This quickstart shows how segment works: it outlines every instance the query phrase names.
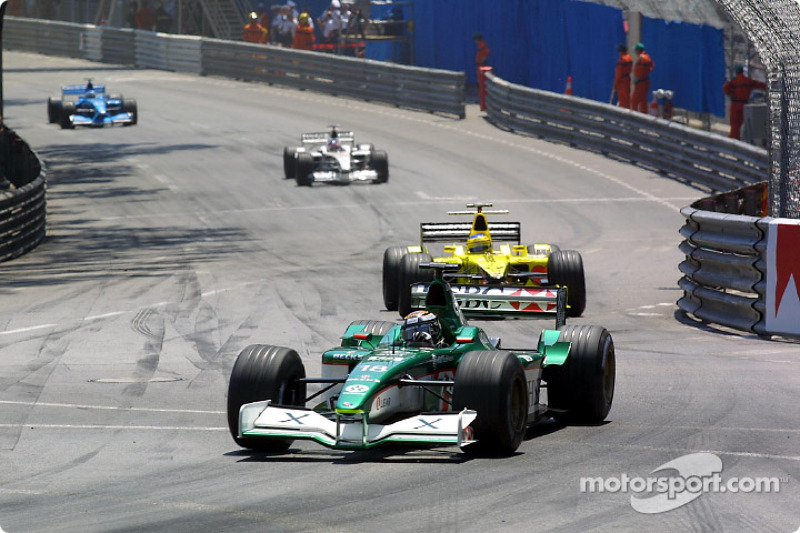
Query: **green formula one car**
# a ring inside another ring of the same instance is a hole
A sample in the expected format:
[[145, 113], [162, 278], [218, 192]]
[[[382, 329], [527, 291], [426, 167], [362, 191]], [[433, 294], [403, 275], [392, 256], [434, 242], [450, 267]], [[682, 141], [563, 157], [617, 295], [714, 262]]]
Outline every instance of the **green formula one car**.
[[[615, 356], [613, 339], [605, 328], [594, 326], [564, 326], [564, 289], [557, 290], [553, 303], [558, 329], [542, 331], [535, 347], [520, 349], [500, 349], [500, 340], [491, 338], [481, 329], [467, 323], [447, 282], [438, 275], [428, 286], [425, 308], [399, 323], [363, 320], [350, 323], [341, 339], [341, 345], [322, 353], [322, 377], [308, 378], [299, 354], [290, 348], [259, 344], [246, 347], [237, 358], [230, 377], [227, 408], [229, 428], [237, 445], [257, 451], [285, 452], [296, 439], [307, 439], [334, 449], [362, 450], [390, 443], [457, 445], [467, 453], [509, 455], [518, 448], [529, 426], [552, 416], [595, 424], [605, 420], [612, 403], [615, 379]], [[309, 395], [309, 385], [321, 389]], [[443, 270], [445, 265], [426, 265]]]
[[[487, 222], [486, 214], [505, 214], [509, 211], [485, 211], [484, 207], [492, 207], [491, 203], [471, 203], [466, 206], [476, 210], [451, 212], [450, 215], [473, 215], [473, 223], [421, 223], [420, 228], [420, 246], [393, 246], [385, 250], [383, 260], [383, 297], [386, 308], [392, 311], [397, 310], [403, 316], [423, 305], [427, 283], [431, 280], [432, 273], [419, 268], [419, 264], [428, 262], [447, 263], [458, 267], [444, 275], [452, 285], [464, 313], [471, 315], [510, 315], [523, 316], [543, 311], [538, 305], [526, 306], [514, 297], [541, 290], [553, 290], [557, 287], [567, 287], [567, 314], [571, 317], [581, 316], [586, 306], [586, 289], [582, 258], [575, 250], [561, 250], [554, 244], [521, 244], [520, 222]], [[429, 243], [444, 243], [442, 256], [433, 257], [428, 247]], [[500, 242], [497, 249], [493, 244]]]

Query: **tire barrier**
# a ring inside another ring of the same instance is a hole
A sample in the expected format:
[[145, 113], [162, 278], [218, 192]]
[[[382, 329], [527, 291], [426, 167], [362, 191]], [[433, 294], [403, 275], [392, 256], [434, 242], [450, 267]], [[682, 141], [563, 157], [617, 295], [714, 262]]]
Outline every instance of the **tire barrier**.
[[46, 224], [45, 172], [41, 163], [37, 156], [14, 131], [6, 129], [0, 133], [0, 164], [6, 178], [14, 187], [0, 191], [0, 261], [4, 261], [20, 256], [37, 246], [45, 236]]
[[763, 181], [769, 178], [770, 161], [766, 150], [686, 126], [678, 123], [582, 98], [533, 89], [509, 83], [488, 72], [487, 77], [487, 115], [497, 126], [599, 153], [623, 160], [707, 189], [712, 192], [722, 192]]
[[41, 20], [5, 17], [3, 46], [10, 49], [134, 66], [263, 82], [383, 103], [405, 108], [465, 117], [465, 73], [405, 66], [392, 63], [346, 57], [242, 42], [106, 27]]

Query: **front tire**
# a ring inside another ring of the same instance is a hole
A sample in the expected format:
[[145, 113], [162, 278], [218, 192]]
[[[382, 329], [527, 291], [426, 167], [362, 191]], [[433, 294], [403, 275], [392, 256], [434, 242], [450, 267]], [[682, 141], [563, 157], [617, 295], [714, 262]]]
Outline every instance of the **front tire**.
[[122, 108], [123, 112], [128, 112], [131, 116], [131, 122], [124, 125], [129, 126], [138, 124], [138, 106], [136, 100], [130, 99], [122, 101]]
[[58, 123], [61, 115], [62, 105], [62, 101], [57, 98], [48, 98], [47, 108], [48, 118], [48, 123], [53, 124]]
[[615, 382], [615, 352], [613, 340], [608, 331], [603, 327], [582, 325], [584, 326], [563, 326], [558, 340], [572, 343], [567, 359], [563, 365], [545, 367], [543, 377], [547, 384], [548, 400], [549, 407], [560, 410], [567, 410], [565, 414], [560, 413], [555, 416], [571, 421], [590, 423], [600, 423], [607, 417], [613, 401]]
[[241, 351], [234, 365], [229, 382], [227, 405], [227, 414], [229, 429], [234, 440], [239, 446], [257, 451], [274, 452], [282, 452], [288, 449], [294, 440], [244, 437], [239, 438], [239, 410], [245, 404], [269, 399], [274, 404], [288, 406], [305, 406], [306, 386], [296, 380], [305, 377], [305, 370], [301, 359], [297, 352], [288, 348], [276, 346], [255, 344], [248, 346]]
[[411, 304], [411, 285], [420, 282], [429, 282], [433, 280], [433, 270], [424, 270], [419, 267], [419, 263], [431, 262], [432, 258], [429, 254], [421, 253], [407, 253], [402, 258], [400, 263], [398, 293], [398, 302], [397, 309], [401, 317], [404, 317], [412, 311]]
[[400, 280], [400, 265], [402, 258], [406, 251], [405, 247], [396, 246], [388, 248], [384, 251], [383, 261], [382, 280], [383, 298], [386, 309], [390, 311], [398, 311], [398, 296]]
[[374, 151], [371, 156], [371, 159], [373, 168], [377, 173], [377, 178], [373, 181], [376, 183], [384, 183], [388, 182], [389, 176], [388, 154], [384, 151]]
[[586, 306], [586, 288], [583, 264], [581, 255], [577, 251], [571, 250], [562, 251], [558, 250], [550, 254], [548, 262], [548, 279], [550, 284], [558, 285], [567, 287], [567, 301], [568, 305], [567, 316], [572, 317], [578, 317], [582, 315]]
[[285, 179], [292, 179], [295, 177], [296, 155], [296, 149], [285, 147], [283, 154], [283, 165], [284, 169]]
[[512, 352], [498, 351], [475, 351], [465, 354], [457, 368], [453, 393], [453, 409], [457, 412], [467, 408], [477, 411], [477, 416], [471, 425], [477, 442], [466, 447], [465, 452], [470, 453], [494, 455], [509, 455], [515, 452], [523, 440], [527, 425], [528, 403], [528, 392], [523, 365]]
[[61, 129], [74, 129], [74, 125], [70, 117], [76, 113], [76, 105], [72, 102], [63, 102], [62, 105], [59, 120], [59, 122]]
[[298, 186], [311, 186], [313, 181], [313, 177], [314, 163], [313, 156], [307, 153], [301, 153], [297, 156], [295, 169], [296, 171], [295, 178]]

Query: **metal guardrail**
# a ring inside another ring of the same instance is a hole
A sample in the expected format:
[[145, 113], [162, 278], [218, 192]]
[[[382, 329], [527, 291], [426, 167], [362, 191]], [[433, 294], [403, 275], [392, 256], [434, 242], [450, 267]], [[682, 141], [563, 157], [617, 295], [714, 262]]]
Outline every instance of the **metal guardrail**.
[[769, 179], [770, 162], [767, 151], [713, 134], [697, 130], [679, 123], [577, 97], [538, 90], [512, 84], [490, 73], [487, 76], [487, 116], [500, 127], [567, 144], [571, 146], [602, 153], [715, 191], [726, 191]]
[[765, 327], [766, 257], [767, 230], [764, 223], [767, 204], [767, 184], [764, 182], [714, 197], [702, 199], [680, 211], [686, 221], [680, 232], [684, 239], [679, 248], [686, 258], [678, 267], [683, 276], [678, 283], [685, 293], [676, 304], [684, 311], [702, 320], [762, 335], [768, 334]]
[[0, 191], [0, 261], [5, 261], [23, 254], [35, 247], [45, 237], [46, 218], [45, 173], [37, 156], [22, 139], [11, 130], [6, 129], [0, 135], [0, 159], [6, 179], [14, 185], [14, 189]]
[[53, 55], [74, 57], [133, 66], [229, 77], [237, 79], [257, 81], [389, 104], [400, 107], [465, 117], [465, 73], [413, 67], [383, 62], [241, 42], [68, 23], [5, 17], [3, 46], [9, 49], [30, 51]]

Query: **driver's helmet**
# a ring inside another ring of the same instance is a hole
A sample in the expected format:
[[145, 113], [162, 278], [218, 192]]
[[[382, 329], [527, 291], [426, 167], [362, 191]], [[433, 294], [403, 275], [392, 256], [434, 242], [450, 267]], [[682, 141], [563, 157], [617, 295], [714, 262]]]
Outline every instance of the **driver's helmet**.
[[405, 316], [401, 329], [402, 338], [407, 345], [416, 346], [435, 346], [441, 342], [443, 337], [442, 327], [437, 316], [430, 312], [423, 310], [418, 310], [412, 312]]
[[90, 90], [85, 93], [84, 97], [88, 99], [92, 99], [96, 98], [96, 94], [95, 92]]
[[339, 151], [342, 149], [341, 142], [337, 139], [339, 138], [335, 138], [328, 141], [328, 150], [331, 151]]
[[492, 246], [491, 239], [488, 234], [482, 233], [474, 233], [467, 239], [467, 249], [468, 253], [483, 253], [491, 250]]

